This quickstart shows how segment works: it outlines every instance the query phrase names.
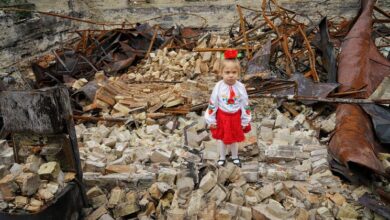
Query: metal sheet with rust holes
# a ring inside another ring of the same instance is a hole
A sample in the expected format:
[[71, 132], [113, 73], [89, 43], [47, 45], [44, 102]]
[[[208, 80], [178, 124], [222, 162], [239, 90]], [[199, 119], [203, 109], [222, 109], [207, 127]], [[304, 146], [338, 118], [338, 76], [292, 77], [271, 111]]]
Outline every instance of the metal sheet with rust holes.
[[[348, 96], [355, 98], [365, 98], [369, 97], [385, 77], [390, 74], [390, 61], [386, 60], [379, 52], [371, 38], [372, 20], [372, 15], [375, 1], [371, 0], [362, 0], [360, 15], [346, 37], [341, 47], [340, 59], [338, 73], [338, 81], [341, 85], [338, 92], [343, 92], [365, 88], [365, 92], [355, 94]], [[384, 168], [376, 156], [377, 151], [381, 147], [375, 137], [370, 119], [360, 106], [351, 104], [341, 104], [337, 106], [336, 119], [336, 129], [329, 144], [329, 148], [332, 156], [346, 166], [349, 167], [356, 165], [370, 169], [377, 173], [384, 174]]]

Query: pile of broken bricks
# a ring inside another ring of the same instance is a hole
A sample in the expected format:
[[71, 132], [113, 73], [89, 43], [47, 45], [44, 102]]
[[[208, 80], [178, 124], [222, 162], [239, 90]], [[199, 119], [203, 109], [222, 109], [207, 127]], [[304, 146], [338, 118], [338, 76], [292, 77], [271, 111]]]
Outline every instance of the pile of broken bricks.
[[[170, 51], [166, 48], [155, 51], [149, 54], [148, 58], [142, 61], [139, 65], [129, 68], [128, 73], [117, 77], [106, 78], [103, 71], [99, 71], [95, 73], [94, 81], [89, 82], [84, 78], [76, 80], [71, 86], [74, 91], [77, 91], [89, 83], [96, 83], [97, 89], [93, 99], [91, 103], [79, 103], [83, 105], [83, 111], [87, 113], [94, 109], [103, 109], [103, 115], [109, 115], [115, 117], [124, 117], [129, 115], [129, 113], [133, 113], [135, 119], [143, 119], [147, 118], [151, 120], [155, 118], [166, 116], [158, 110], [182, 106], [187, 106], [185, 111], [188, 112], [190, 107], [208, 102], [209, 96], [214, 85], [221, 65], [222, 53], [209, 51], [200, 53], [184, 50]], [[199, 40], [197, 49], [224, 47], [227, 45], [228, 41], [220, 36], [213, 34], [206, 34]], [[141, 111], [141, 114], [134, 114]]]
[[[221, 57], [221, 53], [214, 53], [210, 51], [199, 53], [180, 49], [178, 52], [172, 51], [168, 51], [168, 47], [163, 49], [159, 49], [149, 54], [148, 59], [143, 61], [135, 70], [130, 68], [128, 72], [127, 78], [131, 80], [140, 81], [162, 80], [163, 81], [185, 81], [189, 79], [193, 79], [200, 75], [205, 75], [211, 73], [215, 73], [219, 72]], [[205, 34], [202, 38], [198, 40], [196, 49], [209, 48], [217, 48], [226, 47], [228, 44], [228, 39], [216, 34]]]
[[4, 140], [0, 140], [1, 153], [0, 158], [1, 162], [0, 171], [0, 210], [4, 212], [15, 213], [34, 213], [38, 212], [54, 199], [66, 186], [68, 182], [72, 181], [75, 177], [75, 173], [68, 172], [66, 173], [62, 172], [59, 162], [54, 161], [46, 162], [43, 158], [38, 155], [32, 155], [28, 156], [24, 163], [14, 163], [14, 157], [12, 148], [8, 146], [7, 142]]
[[[313, 130], [307, 119], [309, 114], [315, 113], [309, 108], [304, 113], [292, 118], [288, 113], [273, 109], [272, 113], [259, 116], [253, 123], [253, 131], [247, 135], [247, 140], [241, 144], [239, 154], [243, 162], [241, 169], [229, 162], [224, 168], [214, 165], [219, 156], [215, 140], [211, 139], [202, 117], [193, 112], [172, 120], [161, 120], [152, 125], [145, 125], [131, 132], [124, 127], [107, 127], [102, 124], [90, 127], [80, 124], [76, 126], [80, 147], [85, 183], [88, 188], [87, 195], [92, 206], [83, 211], [89, 220], [130, 219], [268, 219], [374, 219], [382, 219], [378, 215], [357, 203], [357, 199], [371, 190], [363, 186], [358, 187], [346, 184], [332, 174], [328, 167], [327, 157], [326, 138], [319, 141], [317, 131]], [[329, 132], [334, 128], [334, 114], [320, 119], [327, 122], [319, 129]]]

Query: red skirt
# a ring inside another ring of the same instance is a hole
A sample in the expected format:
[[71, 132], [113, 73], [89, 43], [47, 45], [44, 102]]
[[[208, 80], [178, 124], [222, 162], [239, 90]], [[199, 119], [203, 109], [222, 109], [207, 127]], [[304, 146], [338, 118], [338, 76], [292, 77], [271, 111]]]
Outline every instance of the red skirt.
[[[213, 129], [210, 129], [211, 132], [214, 139], [222, 140], [224, 144], [230, 144], [238, 142], [241, 142], [245, 140], [244, 131], [242, 128], [241, 121], [241, 110], [238, 111], [234, 113], [229, 113], [218, 109], [216, 114], [217, 128]], [[250, 130], [250, 125], [248, 125], [245, 129], [245, 133], [249, 132]]]

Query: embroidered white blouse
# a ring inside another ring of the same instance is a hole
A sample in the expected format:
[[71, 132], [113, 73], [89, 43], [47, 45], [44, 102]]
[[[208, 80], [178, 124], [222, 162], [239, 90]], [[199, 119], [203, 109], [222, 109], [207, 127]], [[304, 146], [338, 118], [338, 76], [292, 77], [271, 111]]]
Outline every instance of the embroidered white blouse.
[[215, 86], [211, 95], [208, 107], [206, 111], [205, 116], [206, 123], [210, 125], [212, 124], [216, 124], [216, 113], [218, 109], [220, 109], [225, 112], [234, 113], [241, 110], [241, 122], [242, 126], [247, 126], [251, 120], [251, 114], [248, 97], [244, 84], [238, 81], [233, 85], [231, 86], [227, 84], [221, 79]]

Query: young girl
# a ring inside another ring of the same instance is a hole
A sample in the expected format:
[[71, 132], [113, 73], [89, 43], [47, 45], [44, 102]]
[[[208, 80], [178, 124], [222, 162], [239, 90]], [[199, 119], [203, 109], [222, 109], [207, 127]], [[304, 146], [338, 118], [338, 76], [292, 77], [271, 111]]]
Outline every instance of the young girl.
[[206, 123], [210, 126], [210, 130], [213, 138], [219, 140], [220, 157], [217, 164], [221, 166], [225, 165], [226, 157], [226, 148], [231, 148], [232, 160], [234, 164], [241, 167], [241, 163], [238, 154], [238, 142], [242, 142], [245, 138], [244, 133], [250, 132], [250, 126], [251, 114], [248, 100], [248, 96], [245, 87], [241, 82], [237, 81], [241, 69], [239, 61], [236, 58], [239, 51], [233, 50], [229, 50], [224, 53], [224, 59], [222, 62], [220, 73], [223, 79], [216, 84], [212, 92], [208, 108], [206, 111], [205, 116]]

